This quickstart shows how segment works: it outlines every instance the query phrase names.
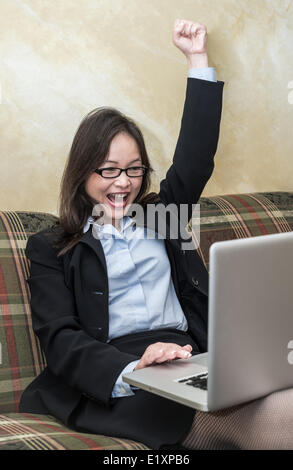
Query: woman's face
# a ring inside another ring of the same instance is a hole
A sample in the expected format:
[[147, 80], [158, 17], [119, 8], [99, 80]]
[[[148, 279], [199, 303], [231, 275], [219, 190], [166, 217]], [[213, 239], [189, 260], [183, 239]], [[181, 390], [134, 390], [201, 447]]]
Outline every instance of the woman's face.
[[[85, 189], [88, 195], [92, 197], [97, 203], [102, 204], [106, 212], [105, 217], [109, 222], [113, 224], [123, 217], [127, 206], [133, 203], [139, 192], [142, 182], [142, 176], [138, 177], [128, 177], [125, 172], [122, 172], [119, 177], [108, 179], [96, 173], [92, 173], [88, 178], [85, 185]], [[124, 169], [134, 166], [142, 166], [142, 161], [137, 143], [134, 138], [125, 133], [119, 133], [113, 139], [110, 145], [109, 152], [105, 161], [99, 167], [99, 169], [116, 167]]]

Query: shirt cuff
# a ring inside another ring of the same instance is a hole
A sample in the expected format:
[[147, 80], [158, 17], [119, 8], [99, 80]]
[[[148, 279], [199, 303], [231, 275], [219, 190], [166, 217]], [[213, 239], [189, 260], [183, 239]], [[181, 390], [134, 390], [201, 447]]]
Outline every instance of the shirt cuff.
[[216, 71], [213, 67], [207, 67], [203, 68], [197, 68], [189, 69], [188, 73], [188, 77], [191, 78], [196, 78], [209, 81], [217, 82], [217, 78]]
[[132, 390], [136, 390], [137, 388], [138, 387], [131, 386], [122, 380], [122, 375], [133, 371], [139, 361], [140, 360], [135, 360], [137, 361], [133, 361], [126, 366], [122, 371], [117, 379], [112, 391], [112, 398], [115, 398], [129, 396], [133, 396], [134, 394]]

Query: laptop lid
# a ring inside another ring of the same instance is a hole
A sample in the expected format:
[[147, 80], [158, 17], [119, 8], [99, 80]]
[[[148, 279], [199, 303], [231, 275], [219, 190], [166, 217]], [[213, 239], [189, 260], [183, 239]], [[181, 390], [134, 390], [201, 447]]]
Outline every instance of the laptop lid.
[[293, 338], [293, 232], [213, 243], [210, 250], [208, 354], [208, 406], [211, 411], [235, 405], [255, 399], [281, 389], [293, 386], [293, 366], [288, 359], [288, 344]]

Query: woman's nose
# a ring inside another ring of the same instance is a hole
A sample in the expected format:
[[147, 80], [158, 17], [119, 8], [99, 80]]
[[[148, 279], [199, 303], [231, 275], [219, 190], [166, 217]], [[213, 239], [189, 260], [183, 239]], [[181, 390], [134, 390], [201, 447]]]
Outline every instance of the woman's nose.
[[120, 176], [115, 179], [115, 182], [117, 185], [124, 186], [122, 187], [130, 185], [130, 179], [127, 175], [126, 172], [121, 172]]

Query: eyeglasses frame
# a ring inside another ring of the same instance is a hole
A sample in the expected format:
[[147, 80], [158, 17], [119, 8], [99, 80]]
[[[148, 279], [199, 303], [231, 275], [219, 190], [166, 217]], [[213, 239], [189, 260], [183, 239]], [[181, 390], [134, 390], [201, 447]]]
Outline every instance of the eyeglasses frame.
[[128, 175], [127, 171], [132, 168], [137, 168], [137, 166], [135, 167], [131, 167], [124, 169], [114, 167], [116, 168], [114, 169], [120, 170], [120, 173], [116, 176], [103, 176], [101, 171], [106, 170], [111, 168], [107, 168], [95, 169], [92, 171], [98, 174], [104, 178], [108, 179], [112, 179], [117, 178], [121, 175], [122, 172], [126, 172], [126, 175], [130, 178], [136, 178], [141, 177], [145, 175], [148, 169], [147, 167], [143, 166], [139, 166], [139, 168], [141, 168], [144, 170], [142, 175], [136, 176], [132, 176]]

